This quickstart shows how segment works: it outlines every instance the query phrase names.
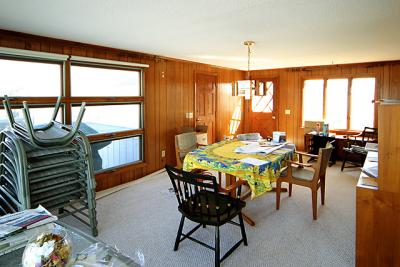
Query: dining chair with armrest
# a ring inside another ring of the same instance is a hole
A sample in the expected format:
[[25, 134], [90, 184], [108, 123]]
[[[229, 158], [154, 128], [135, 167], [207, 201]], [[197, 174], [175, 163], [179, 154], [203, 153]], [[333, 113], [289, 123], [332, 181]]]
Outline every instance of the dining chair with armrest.
[[[317, 220], [317, 193], [319, 188], [321, 188], [321, 204], [324, 205], [325, 201], [325, 179], [326, 171], [333, 148], [332, 144], [328, 142], [325, 148], [320, 148], [318, 156], [306, 153], [296, 152], [299, 156], [299, 162], [296, 162], [288, 160], [285, 175], [278, 178], [276, 182], [276, 209], [279, 210], [280, 206], [280, 201], [281, 185], [283, 181], [289, 184], [289, 198], [292, 193], [292, 184], [303, 186], [310, 188], [312, 193], [312, 203], [313, 219]], [[302, 156], [317, 157], [317, 162], [313, 164], [306, 163], [302, 163]]]
[[[186, 155], [187, 154], [192, 151], [204, 145], [198, 144], [197, 141], [196, 132], [185, 132], [174, 136], [176, 137], [175, 138], [175, 145], [176, 161], [177, 165], [175, 165], [179, 168], [183, 168], [183, 162]], [[206, 174], [210, 174], [208, 171], [204, 170], [195, 170], [195, 172]], [[221, 184], [222, 176], [223, 175], [219, 172], [218, 171], [219, 184]]]
[[195, 132], [186, 132], [188, 133], [183, 133], [176, 135], [175, 136], [175, 147], [176, 157], [177, 167], [181, 169], [183, 165], [183, 161], [186, 155], [187, 154], [192, 151], [198, 148], [197, 140]]
[[[178, 211], [182, 214], [173, 251], [177, 251], [180, 243], [185, 239], [189, 239], [197, 243], [214, 251], [215, 253], [215, 266], [220, 266], [220, 263], [230, 255], [242, 242], [247, 247], [247, 239], [241, 211], [245, 207], [246, 203], [240, 200], [241, 188], [242, 183], [240, 180], [231, 186], [236, 187], [237, 196], [233, 197], [220, 193], [217, 182], [216, 177], [208, 175], [204, 175], [196, 173], [188, 172], [166, 165], [165, 167], [171, 180], [178, 203]], [[220, 227], [227, 223], [240, 227], [241, 233], [241, 238], [224, 256], [220, 257]], [[215, 246], [213, 247], [197, 239], [190, 236], [202, 226], [206, 227], [207, 224], [215, 227]], [[185, 218], [199, 224], [187, 233], [182, 232], [184, 224]], [[234, 217], [238, 217], [239, 223], [233, 221]]]

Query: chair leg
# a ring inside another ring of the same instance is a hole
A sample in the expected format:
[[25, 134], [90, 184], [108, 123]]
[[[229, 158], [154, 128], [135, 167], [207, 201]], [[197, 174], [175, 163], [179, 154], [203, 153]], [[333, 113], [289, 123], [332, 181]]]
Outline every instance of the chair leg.
[[176, 239], [174, 247], [174, 251], [177, 251], [178, 249], [179, 244], [180, 242], [180, 238], [182, 234], [183, 224], [184, 226], [184, 221], [185, 217], [182, 215], [180, 223], [178, 230]]
[[325, 181], [321, 179], [321, 204], [324, 205], [325, 203]]
[[292, 193], [292, 183], [289, 183], [289, 197], [291, 197]]
[[215, 229], [215, 267], [219, 267], [220, 265], [220, 239], [219, 226], [216, 226]]
[[316, 220], [317, 220], [317, 190], [313, 189], [312, 190], [312, 203], [313, 219]]
[[281, 183], [282, 182], [278, 181], [276, 183], [276, 210], [279, 210], [280, 206], [280, 199], [281, 187]]
[[341, 170], [342, 172], [343, 170], [344, 169], [347, 158], [347, 152], [345, 152], [344, 158], [342, 163]]
[[239, 213], [239, 220], [241, 231], [243, 241], [245, 246], [247, 246], [248, 245], [246, 233], [244, 224], [243, 220], [242, 213]]

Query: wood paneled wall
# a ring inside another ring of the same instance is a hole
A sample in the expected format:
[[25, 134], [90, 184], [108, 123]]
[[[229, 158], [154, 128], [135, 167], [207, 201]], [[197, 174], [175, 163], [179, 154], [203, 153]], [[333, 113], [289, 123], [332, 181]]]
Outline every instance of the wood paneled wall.
[[[163, 168], [165, 164], [175, 164], [174, 135], [184, 126], [194, 126], [194, 119], [186, 119], [185, 113], [190, 112], [195, 113], [195, 86], [194, 75], [196, 71], [215, 73], [218, 75], [216, 127], [216, 134], [217, 140], [221, 140], [224, 135], [229, 135], [229, 126], [234, 110], [238, 106], [242, 109], [242, 97], [231, 97], [232, 91], [231, 86], [233, 81], [244, 77], [243, 71], [224, 68], [192, 62], [167, 58], [146, 54], [62, 40], [8, 31], [0, 30], [0, 46], [46, 52], [105, 59], [144, 63], [149, 65], [145, 72], [145, 163], [137, 165], [133, 168], [126, 167], [115, 172], [103, 173], [96, 177], [98, 190], [109, 188], [141, 177]], [[166, 153], [166, 158], [160, 156], [163, 149]], [[237, 132], [241, 132], [243, 126], [241, 124]]]
[[[216, 126], [216, 134], [217, 140], [221, 140], [226, 135], [230, 135], [230, 123], [235, 109], [239, 108], [241, 112], [241, 121], [237, 134], [249, 128], [250, 119], [249, 114], [245, 109], [245, 100], [241, 97], [231, 97], [232, 82], [245, 77], [245, 71], [236, 70], [192, 62], [129, 51], [87, 44], [8, 31], [0, 30], [0, 46], [46, 52], [132, 62], [136, 62], [149, 64], [149, 68], [145, 70], [145, 164], [139, 164], [134, 168], [124, 168], [114, 173], [104, 173], [97, 176], [98, 189], [104, 189], [139, 178], [162, 168], [166, 164], [175, 164], [174, 149], [174, 136], [182, 126], [194, 126], [194, 119], [185, 119], [185, 113], [190, 112], [195, 113], [195, 84], [194, 77], [196, 71], [203, 72], [217, 73], [218, 77]], [[374, 76], [377, 80], [377, 87], [379, 91], [379, 98], [400, 98], [400, 62], [387, 62], [294, 68], [252, 71], [251, 78], [269, 78], [276, 79], [278, 83], [278, 108], [277, 112], [278, 130], [287, 132], [288, 140], [293, 142], [301, 149], [303, 145], [303, 130], [301, 126], [301, 98], [302, 82], [304, 78], [327, 76], [331, 77], [340, 76]], [[166, 150], [166, 157], [161, 157], [161, 150]], [[285, 115], [286, 108], [291, 111], [291, 115]]]
[[[304, 132], [301, 124], [302, 104], [301, 93], [303, 86], [303, 79], [314, 77], [358, 77], [367, 76], [376, 77], [376, 84], [378, 91], [378, 99], [387, 98], [400, 99], [400, 61], [394, 61], [392, 62], [384, 62], [351, 64], [328, 66], [322, 66], [299, 68], [292, 68], [252, 71], [251, 76], [253, 79], [264, 78], [272, 78], [277, 79], [279, 84], [278, 89], [278, 109], [277, 114], [279, 131], [286, 131], [288, 139], [296, 144], [298, 148], [303, 149]], [[245, 110], [245, 129], [247, 129], [250, 121], [247, 107]], [[291, 111], [290, 115], [284, 115], [287, 109]]]

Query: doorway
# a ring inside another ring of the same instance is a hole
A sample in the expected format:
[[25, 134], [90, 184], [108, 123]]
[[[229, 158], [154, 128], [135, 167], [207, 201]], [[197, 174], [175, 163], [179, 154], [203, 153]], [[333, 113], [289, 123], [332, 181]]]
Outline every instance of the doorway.
[[278, 121], [276, 117], [277, 103], [277, 83], [275, 79], [257, 79], [258, 82], [263, 83], [265, 92], [261, 95], [257, 96], [253, 95], [251, 101], [249, 109], [250, 117], [250, 132], [259, 132], [264, 138], [272, 136], [272, 132], [277, 130], [278, 125]]
[[195, 95], [196, 93], [195, 108], [196, 112], [195, 117], [196, 121], [196, 125], [205, 125], [208, 127], [207, 134], [207, 141], [209, 145], [215, 142], [216, 118], [216, 99], [217, 79], [217, 75], [212, 73], [203, 73], [195, 72]]

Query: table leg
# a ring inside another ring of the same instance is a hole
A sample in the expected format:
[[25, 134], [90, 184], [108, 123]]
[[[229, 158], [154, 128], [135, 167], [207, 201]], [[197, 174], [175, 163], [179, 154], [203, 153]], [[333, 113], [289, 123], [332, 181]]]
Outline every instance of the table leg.
[[242, 212], [242, 216], [244, 221], [245, 221], [251, 226], [255, 226], [255, 222], [248, 216], [246, 214]]
[[[226, 180], [226, 186], [229, 186], [235, 183], [236, 181], [236, 177], [232, 175], [228, 174], [225, 174]], [[255, 226], [255, 223], [249, 216], [242, 212], [242, 214], [244, 221], [246, 221], [249, 225], [254, 226]], [[236, 193], [233, 189], [230, 193], [231, 198], [232, 197], [236, 197]]]
[[[229, 174], [225, 174], [225, 179], [226, 186], [229, 186], [235, 183], [236, 181], [236, 177], [234, 176]], [[255, 226], [255, 222], [254, 221], [251, 217], [242, 212], [243, 219], [251, 226]], [[229, 193], [231, 197], [236, 197], [236, 193], [235, 190], [233, 190]], [[289, 190], [286, 188], [281, 188], [281, 192], [286, 192]], [[270, 191], [276, 192], [276, 188], [275, 187]]]
[[[232, 175], [228, 174], [225, 174], [226, 179], [225, 182], [227, 187], [233, 185], [236, 181], [236, 177]], [[232, 197], [236, 198], [236, 194], [235, 190], [233, 190], [228, 194]]]

